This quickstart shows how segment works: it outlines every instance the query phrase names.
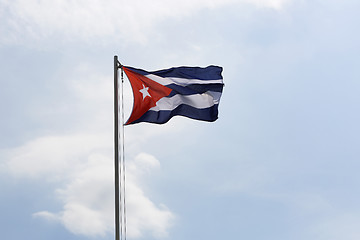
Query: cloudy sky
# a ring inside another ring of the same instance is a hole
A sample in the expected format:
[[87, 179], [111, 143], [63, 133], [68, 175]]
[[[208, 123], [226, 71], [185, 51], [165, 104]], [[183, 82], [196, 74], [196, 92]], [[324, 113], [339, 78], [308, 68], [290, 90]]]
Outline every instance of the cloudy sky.
[[[107, 240], [114, 239], [113, 174], [113, 57], [117, 54], [122, 64], [151, 71], [176, 66], [222, 65], [225, 84], [218, 121], [210, 123], [175, 117], [166, 125], [139, 124], [126, 127], [125, 142], [127, 169], [127, 218], [129, 239], [182, 239], [321, 240], [358, 240], [360, 236], [360, 174], [360, 111], [360, 33], [358, 29], [360, 2], [356, 0], [135, 0], [128, 1], [115, 0], [0, 0], [0, 139], [0, 239], [22, 239], [53, 240], [92, 239]], [[132, 92], [125, 78], [125, 119], [129, 116], [132, 105]]]

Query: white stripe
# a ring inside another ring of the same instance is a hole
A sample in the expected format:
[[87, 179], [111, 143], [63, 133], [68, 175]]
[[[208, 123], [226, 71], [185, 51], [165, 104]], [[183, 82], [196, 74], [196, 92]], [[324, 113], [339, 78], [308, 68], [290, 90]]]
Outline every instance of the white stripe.
[[213, 97], [214, 104], [219, 104], [220, 99], [222, 94], [223, 93], [219, 92], [208, 91], [207, 93]]
[[195, 79], [177, 78], [164, 78], [156, 75], [150, 74], [146, 75], [145, 76], [154, 81], [163, 85], [175, 84], [183, 86], [186, 86], [192, 84], [221, 84], [223, 83], [223, 79], [211, 80], [203, 80]]
[[185, 95], [175, 95], [169, 98], [165, 97], [161, 99], [157, 102], [155, 107], [151, 108], [150, 110], [154, 111], [167, 110], [172, 110], [179, 106], [179, 105], [184, 104], [200, 109], [208, 108], [214, 106], [212, 105], [217, 104], [213, 97], [208, 93], [203, 93], [205, 94]]

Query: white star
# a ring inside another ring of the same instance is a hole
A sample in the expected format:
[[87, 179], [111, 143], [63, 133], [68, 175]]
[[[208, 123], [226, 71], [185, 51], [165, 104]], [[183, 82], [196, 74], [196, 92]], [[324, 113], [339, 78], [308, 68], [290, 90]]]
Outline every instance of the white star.
[[142, 86], [143, 84], [143, 89], [138, 90], [143, 94], [143, 101], [147, 96], [151, 97], [151, 96], [148, 91], [149, 87], [145, 87], [143, 83]]

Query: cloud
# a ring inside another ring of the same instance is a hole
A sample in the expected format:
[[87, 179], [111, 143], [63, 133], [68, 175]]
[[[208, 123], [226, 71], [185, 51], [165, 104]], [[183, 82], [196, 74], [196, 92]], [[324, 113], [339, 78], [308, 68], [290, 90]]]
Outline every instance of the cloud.
[[[56, 195], [63, 203], [63, 210], [59, 212], [55, 213], [45, 210], [34, 213], [34, 217], [42, 218], [48, 221], [61, 222], [71, 233], [89, 236], [104, 236], [114, 231], [114, 197], [113, 160], [105, 155], [95, 153], [89, 155], [86, 161], [78, 162], [73, 162], [73, 167], [69, 167], [65, 170], [70, 172], [66, 178], [59, 173], [59, 168], [56, 169], [60, 182], [67, 182], [66, 186], [56, 190]], [[140, 237], [146, 233], [150, 233], [156, 237], [163, 237], [168, 235], [168, 229], [172, 226], [175, 216], [164, 204], [156, 205], [147, 197], [141, 187], [143, 184], [143, 177], [152, 171], [160, 168], [160, 164], [158, 160], [151, 155], [144, 153], [139, 153], [134, 160], [130, 160], [127, 165], [126, 190], [127, 222], [128, 236], [134, 238]], [[41, 169], [24, 167], [20, 172], [12, 169], [17, 174], [27, 174], [25, 169], [29, 169], [27, 175], [33, 176], [35, 172], [51, 174], [51, 169], [55, 164], [52, 162]], [[31, 158], [23, 158], [23, 163], [36, 161], [36, 156], [31, 156]], [[34, 141], [41, 144], [43, 141]], [[44, 161], [41, 165], [47, 165]]]
[[[51, 181], [51, 184], [56, 186], [55, 196], [62, 203], [62, 209], [43, 209], [33, 214], [33, 217], [62, 224], [66, 229], [75, 234], [90, 236], [105, 236], [114, 232], [114, 177], [112, 122], [111, 116], [113, 111], [112, 104], [112, 87], [101, 75], [92, 74], [91, 68], [82, 66], [63, 81], [68, 88], [67, 97], [49, 112], [50, 117], [59, 117], [57, 111], [62, 111], [62, 105], [77, 109], [77, 112], [69, 111], [70, 116], [85, 124], [78, 126], [73, 122], [66, 122], [66, 133], [47, 135], [35, 137], [22, 145], [11, 149], [5, 149], [1, 151], [1, 158], [6, 160], [4, 166], [13, 177], [25, 180], [39, 179], [44, 182]], [[127, 193], [128, 236], [134, 238], [149, 234], [158, 238], [166, 236], [175, 219], [175, 214], [162, 203], [154, 203], [144, 189], [148, 181], [147, 177], [155, 171], [160, 171], [160, 162], [152, 155], [128, 148], [126, 188]], [[82, 74], [84, 71], [91, 77], [83, 81], [76, 74]], [[42, 111], [54, 106], [51, 104], [47, 106], [41, 106]], [[135, 145], [135, 139], [129, 138], [129, 145]], [[148, 132], [142, 139], [149, 137]], [[107, 106], [105, 111], [103, 106]]]
[[167, 209], [167, 208], [164, 204], [160, 204], [158, 207], [146, 197], [142, 189], [137, 186], [142, 186], [143, 177], [150, 173], [150, 171], [160, 168], [160, 163], [156, 158], [149, 154], [141, 153], [135, 157], [134, 161], [129, 162], [127, 166], [127, 181], [130, 181], [127, 185], [126, 196], [127, 196], [126, 205], [128, 210], [129, 236], [136, 237], [143, 236], [139, 229], [143, 229], [147, 232], [151, 232], [156, 237], [167, 237], [167, 230], [173, 223], [175, 217], [173, 213]]
[[146, 36], [152, 31], [155, 24], [162, 20], [170, 18], [181, 18], [193, 14], [202, 9], [208, 8], [212, 9], [231, 4], [250, 4], [259, 7], [265, 7], [279, 10], [290, 0], [180, 0], [171, 1], [163, 0], [150, 1], [136, 0], [128, 2], [112, 0], [103, 1], [97, 0], [90, 1], [80, 0], [71, 1], [67, 0], [41, 1], [37, 0], [15, 0], [11, 1], [4, 1], [0, 6], [0, 12], [6, 13], [0, 19], [2, 23], [0, 42], [20, 41], [26, 36], [36, 40], [45, 39], [60, 36], [69, 42], [77, 39], [86, 40], [97, 38], [104, 39], [111, 37], [128, 41], [147, 42]]
[[42, 177], [60, 177], [69, 169], [77, 166], [85, 160], [88, 153], [104, 146], [106, 142], [101, 136], [86, 134], [73, 134], [75, 135], [53, 136], [45, 136], [34, 139], [23, 145], [8, 152], [9, 157], [8, 166], [9, 170], [16, 176], [37, 178]]
[[288, 0], [247, 0], [245, 1], [251, 4], [255, 4], [258, 7], [262, 7], [271, 8], [276, 10], [280, 10], [289, 2], [291, 2]]

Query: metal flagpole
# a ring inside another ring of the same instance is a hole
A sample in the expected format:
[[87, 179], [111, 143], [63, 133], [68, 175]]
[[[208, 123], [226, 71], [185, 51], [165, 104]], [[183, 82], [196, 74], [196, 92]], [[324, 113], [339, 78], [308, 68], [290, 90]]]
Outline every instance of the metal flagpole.
[[114, 55], [114, 145], [115, 159], [114, 163], [115, 173], [115, 240], [120, 240], [120, 227], [119, 229], [120, 224], [119, 219], [120, 221], [120, 212], [119, 206], [120, 198], [119, 200], [120, 195], [119, 190], [119, 138], [118, 117], [119, 109], [118, 98], [119, 100], [118, 93], [118, 68], [119, 66], [118, 61], [118, 57]]
[[[114, 55], [114, 125], [115, 131], [114, 136], [115, 144], [115, 165], [114, 163], [115, 171], [115, 240], [126, 240], [126, 212], [125, 189], [125, 160], [124, 151], [125, 153], [124, 144], [124, 112], [123, 89], [123, 71], [121, 63], [118, 61], [118, 57]], [[118, 71], [119, 67], [121, 70], [121, 105], [119, 105], [119, 90]], [[119, 130], [119, 112], [121, 112], [121, 127]], [[119, 138], [121, 143], [121, 147], [119, 149]]]

